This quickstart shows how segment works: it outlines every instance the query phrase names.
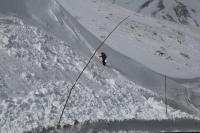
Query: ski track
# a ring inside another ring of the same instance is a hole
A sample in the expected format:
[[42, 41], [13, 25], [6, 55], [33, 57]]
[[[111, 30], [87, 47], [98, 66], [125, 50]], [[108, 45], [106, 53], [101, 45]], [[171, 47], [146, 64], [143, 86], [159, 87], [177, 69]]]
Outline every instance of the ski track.
[[[19, 19], [11, 17], [0, 19], [0, 35], [2, 42], [0, 42], [1, 57], [0, 78], [0, 88], [1, 94], [5, 94], [6, 97], [1, 97], [0, 106], [0, 132], [5, 133], [19, 133], [25, 130], [31, 130], [32, 128], [52, 126], [56, 125], [66, 97], [71, 86], [78, 74], [83, 68], [87, 62], [88, 58], [76, 52], [66, 43], [57, 39], [53, 36], [49, 35], [40, 29], [25, 24]], [[197, 118], [174, 108], [168, 107], [168, 111], [171, 116], [166, 116], [165, 111], [165, 106], [163, 101], [157, 100], [153, 97], [158, 97], [156, 93], [137, 85], [133, 82], [127, 79], [115, 70], [109, 67], [105, 67], [95, 60], [88, 67], [78, 83], [72, 94], [66, 109], [62, 120], [62, 124], [71, 124], [76, 119], [81, 122], [89, 120], [94, 121], [99, 119], [108, 120], [141, 119], [162, 119], [185, 118]]]

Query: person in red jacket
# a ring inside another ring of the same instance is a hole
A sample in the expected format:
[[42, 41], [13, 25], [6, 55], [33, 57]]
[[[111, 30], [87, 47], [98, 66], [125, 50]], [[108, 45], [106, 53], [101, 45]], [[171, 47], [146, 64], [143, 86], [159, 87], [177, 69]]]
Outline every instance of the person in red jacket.
[[98, 57], [102, 58], [102, 62], [104, 66], [106, 65], [106, 61], [107, 55], [103, 52], [100, 53], [102, 54]]

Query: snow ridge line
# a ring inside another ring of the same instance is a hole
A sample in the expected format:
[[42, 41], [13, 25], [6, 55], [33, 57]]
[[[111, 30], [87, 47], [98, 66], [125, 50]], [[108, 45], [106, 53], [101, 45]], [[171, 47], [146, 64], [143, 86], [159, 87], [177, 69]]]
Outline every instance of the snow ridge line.
[[60, 123], [65, 109], [71, 94], [73, 89], [75, 88], [76, 84], [83, 73], [90, 63], [93, 58], [97, 52], [103, 45], [105, 42], [117, 28], [126, 20], [131, 16], [127, 16], [127, 17], [123, 19], [123, 20], [118, 23], [118, 24], [110, 33], [105, 39], [97, 48], [91, 57], [86, 65], [81, 72], [77, 78], [75, 82], [71, 88], [68, 96], [63, 109], [59, 119], [59, 121], [57, 125], [59, 127], [60, 127]]

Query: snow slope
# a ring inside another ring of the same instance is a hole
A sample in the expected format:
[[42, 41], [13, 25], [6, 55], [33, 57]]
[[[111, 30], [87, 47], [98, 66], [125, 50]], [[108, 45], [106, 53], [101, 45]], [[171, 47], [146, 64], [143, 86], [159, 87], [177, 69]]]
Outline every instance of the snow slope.
[[[0, 23], [0, 34], [2, 39], [1, 46], [1, 67], [1, 91], [6, 97], [2, 97], [0, 104], [1, 108], [0, 112], [1, 124], [0, 132], [21, 132], [25, 130], [29, 130], [36, 127], [45, 126], [52, 126], [57, 124], [59, 115], [67, 93], [74, 79], [84, 66], [88, 58], [81, 54], [73, 51], [69, 44], [59, 40], [55, 37], [50, 35], [38, 28], [27, 25], [17, 18], [9, 17], [2, 17]], [[140, 119], [151, 119], [185, 118], [195, 118], [195, 117], [174, 108], [168, 106], [170, 116], [166, 116], [164, 103], [160, 100], [156, 100], [157, 95], [153, 92], [149, 90], [137, 85], [123, 76], [117, 71], [110, 68], [105, 68], [96, 59], [89, 67], [84, 74], [73, 93], [64, 115], [63, 123], [72, 123], [74, 119], [81, 121], [91, 120], [94, 121], [99, 119], [110, 120], [121, 120], [133, 118]]]
[[[77, 76], [85, 65], [89, 58], [90, 52], [93, 48], [92, 44], [88, 42], [88, 38], [96, 43], [96, 38], [90, 35], [88, 31], [77, 26], [78, 22], [73, 20], [70, 16], [57, 2], [49, 0], [42, 1], [38, 0], [24, 0], [12, 2], [11, 1], [1, 0], [1, 5], [8, 5], [12, 3], [13, 5], [6, 8], [1, 7], [0, 29], [0, 46], [1, 54], [0, 58], [1, 62], [0, 71], [1, 76], [0, 81], [1, 85], [0, 116], [0, 132], [20, 132], [42, 126], [52, 126], [56, 125], [65, 99], [69, 89]], [[195, 115], [196, 107], [192, 108], [193, 103], [188, 104], [188, 100], [184, 95], [178, 96], [178, 92], [184, 92], [178, 88], [172, 88], [177, 85], [172, 84], [170, 92], [172, 94], [169, 99], [176, 102], [181, 107], [168, 106], [169, 117], [165, 113], [165, 105], [160, 94], [162, 88], [156, 88], [152, 91], [137, 84], [132, 80], [128, 79], [126, 74], [122, 74], [129, 71], [119, 71], [115, 69], [116, 65], [104, 68], [96, 57], [84, 74], [73, 93], [64, 115], [62, 124], [72, 123], [75, 118], [82, 122], [88, 120], [95, 121], [99, 119], [109, 120], [140, 119], [150, 120], [155, 119], [189, 118], [193, 119], [198, 117], [187, 113], [183, 109], [187, 107], [186, 111], [191, 110]], [[132, 59], [122, 55], [116, 51], [111, 49], [110, 52], [125, 61], [132, 63]], [[80, 29], [86, 36], [82, 36]], [[131, 65], [130, 67], [124, 70], [131, 70]], [[103, 5], [100, 9], [104, 9]], [[16, 17], [8, 17], [14, 15]], [[73, 3], [67, 3], [73, 5]], [[86, 47], [90, 47], [90, 50]]]
[[77, 49], [81, 49], [82, 50], [78, 52], [81, 52], [88, 53], [87, 50], [82, 43], [80, 39], [76, 34], [76, 29], [74, 29], [73, 24], [64, 14], [64, 10], [58, 5], [57, 4], [55, 0], [42, 0], [44, 1], [38, 0], [34, 0], [36, 1], [30, 0], [14, 0], [16, 1], [10, 0], [0, 0], [1, 3], [0, 8], [0, 12], [4, 14], [9, 15], [16, 16], [22, 19], [23, 19], [24, 23], [30, 24], [32, 25], [43, 29], [49, 33], [56, 35], [60, 39], [70, 43], [73, 48], [79, 50]]
[[194, 28], [189, 28], [186, 26], [175, 25], [174, 23], [168, 23], [170, 22], [156, 20], [130, 11], [126, 9], [108, 2], [106, 1], [94, 0], [96, 1], [88, 0], [84, 1], [78, 0], [59, 0], [68, 12], [72, 14], [79, 22], [97, 37], [102, 41], [105, 37], [114, 27], [120, 20], [129, 15], [130, 17], [112, 36], [107, 42], [108, 45], [115, 50], [132, 59], [137, 61], [156, 72], [172, 77], [179, 78], [187, 79], [192, 78], [199, 77], [200, 73], [200, 57], [200, 47], [199, 45], [200, 41], [199, 37], [200, 31]]
[[182, 24], [186, 24], [184, 25], [199, 27], [200, 21], [200, 15], [199, 17], [200, 8], [199, 10], [200, 2], [199, 0], [191, 0], [193, 1], [185, 0], [138, 0], [112, 0], [112, 3], [115, 3], [124, 7], [130, 10], [132, 10], [136, 12], [138, 12], [145, 15], [152, 16], [159, 19], [166, 20], [177, 23]]
[[[60, 0], [61, 4], [78, 20], [73, 20], [74, 23], [79, 30], [79, 34], [86, 38], [86, 43], [90, 44], [90, 49], [96, 48], [104, 38], [124, 16], [132, 14], [128, 21], [127, 21], [111, 36], [102, 49], [108, 54], [109, 62], [112, 66], [134, 82], [154, 91], [154, 92], [159, 93], [160, 96], [164, 97], [164, 75], [162, 74], [177, 78], [171, 78], [167, 79], [167, 96], [170, 100], [178, 102], [178, 105], [183, 105], [194, 113], [195, 112], [199, 112], [199, 98], [200, 94], [199, 89], [199, 78], [193, 79], [192, 77], [198, 77], [199, 69], [199, 44], [198, 46], [199, 39], [198, 35], [200, 30], [186, 26], [178, 25], [164, 21], [160, 21], [131, 12], [130, 11], [115, 5], [109, 3], [109, 1], [91, 1], [89, 0], [82, 2], [78, 0], [72, 1], [71, 0], [65, 1]], [[149, 70], [150, 67], [153, 71]], [[193, 55], [191, 59], [191, 55]]]

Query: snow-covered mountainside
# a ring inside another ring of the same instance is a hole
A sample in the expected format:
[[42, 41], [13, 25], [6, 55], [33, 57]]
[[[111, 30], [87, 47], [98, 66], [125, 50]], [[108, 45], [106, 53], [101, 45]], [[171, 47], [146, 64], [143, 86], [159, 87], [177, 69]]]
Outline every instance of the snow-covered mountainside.
[[85, 51], [83, 52], [86, 53], [88, 52], [85, 52], [86, 48], [83, 45], [80, 39], [76, 34], [76, 30], [73, 26], [73, 21], [72, 23], [70, 19], [67, 19], [67, 16], [63, 14], [65, 14], [65, 10], [64, 10], [59, 6], [55, 0], [13, 0], [0, 0], [1, 4], [0, 5], [0, 9], [1, 13], [8, 15], [16, 16], [22, 19], [23, 19], [24, 22], [43, 29], [50, 33], [55, 35], [62, 40], [67, 41], [76, 49], [82, 49], [79, 52]]
[[[87, 62], [88, 58], [75, 52], [71, 49], [69, 44], [58, 40], [54, 37], [37, 28], [23, 24], [21, 20], [15, 18], [3, 17], [0, 22], [1, 48], [1, 72], [1, 98], [0, 123], [1, 125], [0, 132], [21, 132], [33, 128], [43, 126], [51, 126], [56, 125], [63, 104], [69, 89], [74, 79]], [[63, 122], [66, 123], [70, 123], [76, 119], [80, 121], [104, 119], [107, 120], [120, 120], [133, 118], [140, 119], [166, 119], [168, 118], [165, 113], [165, 104], [160, 100], [156, 100], [156, 93], [135, 84], [127, 79], [114, 69], [103, 67], [100, 62], [96, 61], [89, 66], [72, 95], [69, 103], [65, 112]], [[192, 116], [175, 109], [169, 107], [170, 118], [195, 118]]]
[[195, 26], [198, 27], [200, 26], [200, 14], [199, 16], [200, 10], [200, 1], [198, 0], [191, 0], [193, 1], [187, 0], [112, 0], [113, 3], [116, 3], [125, 7], [128, 9], [141, 13], [145, 15], [153, 16], [153, 17], [174, 22], [182, 24]]
[[[55, 126], [57, 122], [67, 95], [75, 79], [86, 64], [92, 52], [111, 30], [116, 23], [122, 18], [127, 15], [131, 15], [129, 19], [116, 31], [101, 50], [105, 50], [108, 55], [108, 67], [103, 66], [96, 56], [84, 73], [73, 92], [62, 119], [62, 124], [70, 124], [76, 119], [81, 122], [88, 121], [96, 121], [100, 119], [107, 120], [122, 120], [126, 119], [147, 120], [156, 120], [180, 118], [185, 119], [199, 119], [199, 92], [191, 89], [185, 88], [171, 79], [167, 79], [168, 87], [167, 93], [168, 101], [168, 116], [165, 112], [165, 105], [163, 99], [163, 77], [160, 73], [174, 77], [190, 78], [199, 76], [199, 63], [198, 30], [189, 28], [176, 25], [162, 21], [158, 21], [130, 11], [114, 4], [109, 5], [108, 3], [98, 0], [94, 1], [90, 0], [61, 0], [57, 1], [53, 0], [0, 0], [0, 99], [0, 132], [5, 133], [12, 133], [25, 131], [40, 127]], [[165, 68], [159, 69], [158, 65]], [[190, 46], [189, 41], [193, 42]]]
[[110, 47], [134, 60], [139, 62], [152, 70], [167, 76], [186, 79], [198, 77], [200, 76], [200, 45], [199, 47], [200, 39], [199, 37], [200, 29], [190, 28], [186, 26], [166, 22], [157, 20], [138, 14], [114, 4], [115, 5], [99, 0], [94, 1], [90, 0], [87, 0], [83, 2], [80, 0], [59, 0], [74, 17], [76, 17], [79, 22], [91, 32], [101, 40], [103, 40], [106, 36], [120, 20], [129, 15], [130, 17], [112, 36], [107, 43]]

